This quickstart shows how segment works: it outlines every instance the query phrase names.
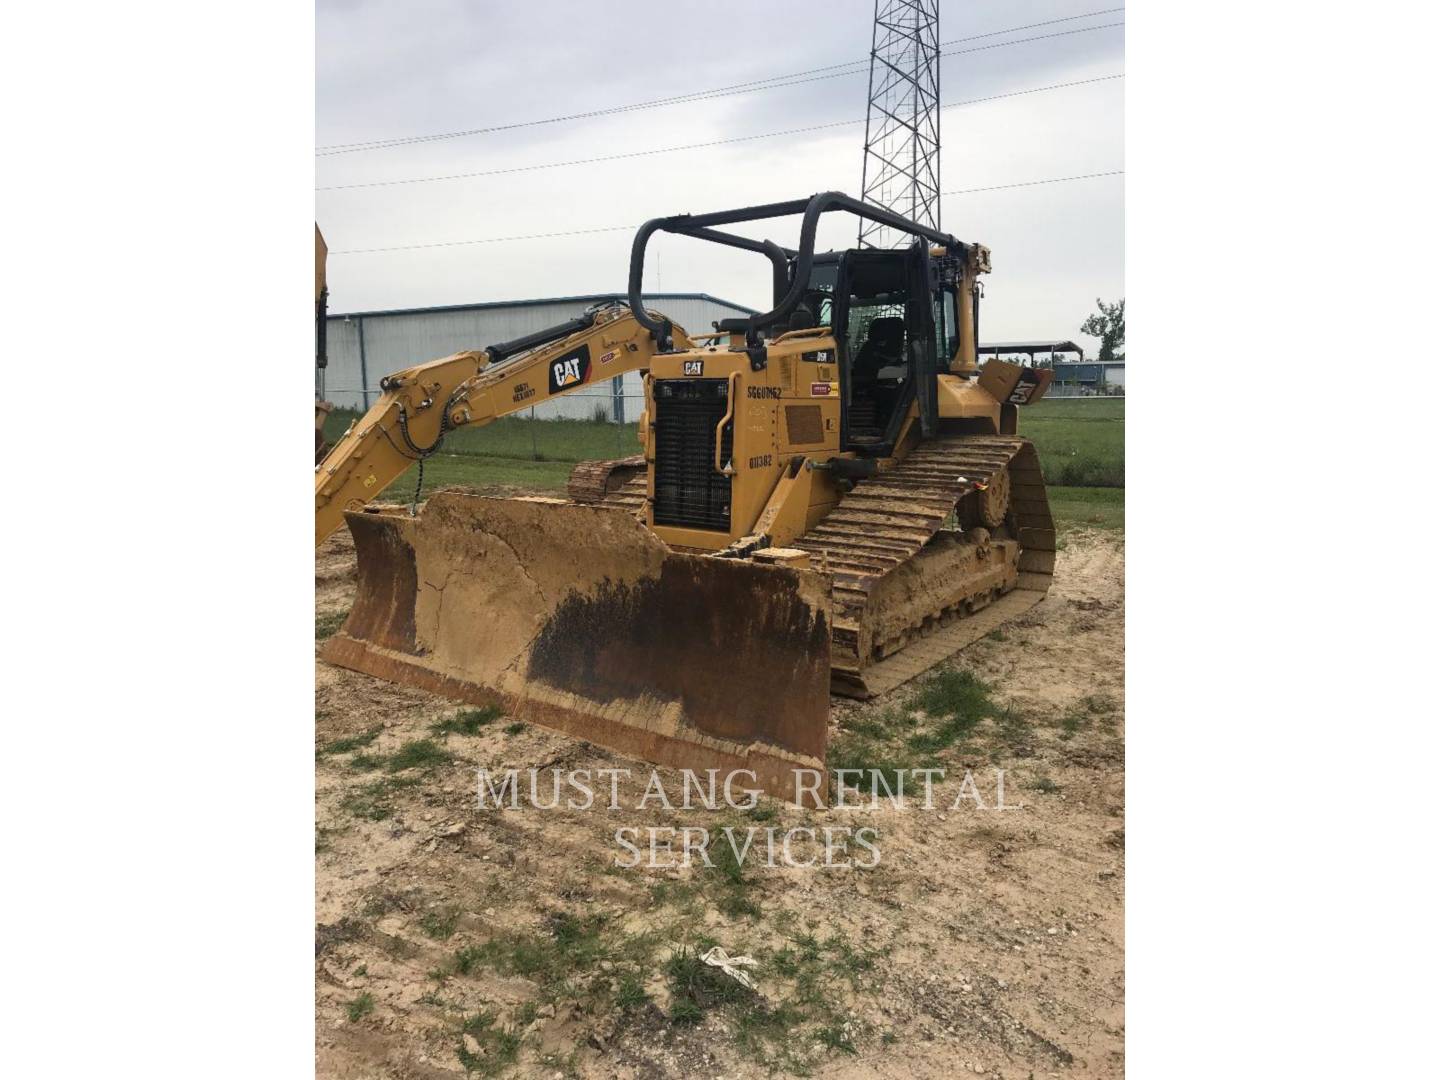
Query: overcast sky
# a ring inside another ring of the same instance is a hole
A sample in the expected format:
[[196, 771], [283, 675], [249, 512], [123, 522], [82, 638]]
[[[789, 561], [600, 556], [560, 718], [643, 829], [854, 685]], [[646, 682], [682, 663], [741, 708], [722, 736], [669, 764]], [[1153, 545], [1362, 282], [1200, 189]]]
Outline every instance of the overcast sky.
[[[321, 147], [513, 124], [704, 90], [865, 58], [871, 43], [872, 0], [828, 0], [823, 4], [781, 4], [771, 0], [632, 0], [610, 5], [586, 0], [318, 0], [316, 142]], [[830, 188], [860, 195], [863, 123], [801, 134], [624, 160], [463, 179], [316, 192], [316, 218], [330, 245], [329, 280], [332, 312], [625, 291], [630, 231], [364, 254], [337, 254], [349, 250], [636, 225], [651, 217], [796, 198]], [[945, 196], [941, 227], [993, 250], [982, 320], [983, 339], [1073, 338], [1094, 347], [1077, 329], [1098, 298], [1124, 295], [1123, 175], [1003, 191]], [[864, 118], [868, 80], [863, 72], [791, 86], [593, 118], [316, 158], [316, 187], [436, 176], [562, 162]], [[942, 111], [941, 189], [948, 191], [1124, 169], [1123, 78]], [[941, 100], [949, 103], [1124, 72], [1124, 28], [1111, 28], [941, 58]], [[663, 237], [652, 244], [646, 291], [701, 291], [756, 307], [769, 306], [768, 266], [760, 258], [681, 238]], [[941, 0], [941, 42], [1116, 6], [1112, 0]], [[947, 46], [960, 49], [1121, 21], [1124, 11]], [[820, 247], [854, 245], [854, 220], [831, 214], [820, 231]], [[743, 230], [793, 244], [798, 218]]]

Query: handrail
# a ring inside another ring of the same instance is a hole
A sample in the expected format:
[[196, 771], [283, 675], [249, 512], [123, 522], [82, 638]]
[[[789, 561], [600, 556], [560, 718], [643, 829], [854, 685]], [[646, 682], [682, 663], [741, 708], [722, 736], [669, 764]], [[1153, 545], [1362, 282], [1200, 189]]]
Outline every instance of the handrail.
[[817, 327], [797, 329], [788, 331], [773, 340], [777, 344], [790, 340], [814, 336], [825, 336], [833, 334], [833, 327]]
[[729, 473], [721, 464], [723, 441], [723, 432], [726, 424], [733, 420], [736, 385], [740, 372], [736, 371], [730, 373], [728, 378], [727, 411], [717, 425], [715, 432], [714, 468], [716, 472], [727, 477], [733, 474], [733, 467]]

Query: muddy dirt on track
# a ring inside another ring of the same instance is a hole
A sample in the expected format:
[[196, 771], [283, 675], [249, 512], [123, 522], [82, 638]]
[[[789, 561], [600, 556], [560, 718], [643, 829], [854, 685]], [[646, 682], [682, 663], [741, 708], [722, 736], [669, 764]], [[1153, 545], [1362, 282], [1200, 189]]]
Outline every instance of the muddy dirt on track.
[[[999, 710], [930, 757], [947, 770], [927, 811], [908, 783], [909, 805], [839, 809], [808, 813], [764, 797], [753, 810], [681, 808], [682, 776], [658, 771], [673, 810], [646, 796], [649, 768], [575, 740], [317, 662], [316, 1066], [320, 1077], [652, 1077], [808, 1075], [824, 1077], [1109, 1077], [1123, 1074], [1123, 541], [1110, 533], [1070, 533], [1048, 598], [1020, 619], [956, 656], [948, 666], [982, 679]], [[718, 856], [716, 867], [624, 868], [615, 830], [636, 827], [642, 857], [649, 827], [757, 830], [756, 846], [742, 865]], [[477, 808], [477, 770], [541, 769], [540, 801], [550, 801], [550, 770], [592, 770], [595, 804], [549, 810], [524, 805], [515, 811]], [[832, 739], [852, 741], [917, 723], [914, 699], [920, 679], [874, 702], [833, 701]], [[354, 596], [354, 550], [342, 533], [317, 553], [317, 635], [333, 627]], [[795, 861], [824, 860], [823, 829], [872, 829], [879, 862], [851, 840], [848, 867], [765, 865], [765, 830], [814, 829], [791, 845]], [[755, 993], [697, 958], [714, 945], [754, 959]], [[614, 811], [602, 769], [624, 770]], [[997, 770], [1003, 770], [1005, 810], [998, 810]]]

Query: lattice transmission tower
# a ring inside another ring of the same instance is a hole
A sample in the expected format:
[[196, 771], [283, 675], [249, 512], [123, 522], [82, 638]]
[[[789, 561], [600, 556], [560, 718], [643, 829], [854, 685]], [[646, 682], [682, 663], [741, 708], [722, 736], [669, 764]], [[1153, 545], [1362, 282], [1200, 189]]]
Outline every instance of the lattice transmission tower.
[[[940, 227], [939, 37], [939, 0], [876, 0], [869, 80], [869, 98], [862, 169], [862, 198], [926, 225]], [[862, 221], [859, 233], [859, 246], [885, 248], [903, 245], [909, 239], [882, 225]]]

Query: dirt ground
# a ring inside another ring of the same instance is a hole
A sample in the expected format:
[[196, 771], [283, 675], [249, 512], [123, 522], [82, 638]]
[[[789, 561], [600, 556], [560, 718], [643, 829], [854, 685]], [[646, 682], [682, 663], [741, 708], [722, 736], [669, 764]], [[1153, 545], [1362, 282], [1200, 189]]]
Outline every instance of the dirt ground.
[[[983, 678], [1005, 710], [947, 751], [933, 807], [800, 810], [766, 798], [753, 811], [639, 808], [649, 769], [569, 738], [474, 713], [432, 695], [317, 663], [316, 884], [316, 1033], [319, 1076], [433, 1078], [472, 1075], [621, 1078], [798, 1075], [826, 1077], [1109, 1077], [1123, 1074], [1123, 732], [1123, 539], [1112, 532], [1069, 533], [1048, 598], [1016, 622], [959, 654], [950, 665]], [[621, 869], [616, 828], [653, 826], [873, 827], [878, 866]], [[619, 787], [622, 810], [607, 810], [605, 790], [588, 810], [478, 809], [476, 769], [633, 769]], [[323, 544], [317, 558], [317, 636], [332, 629], [353, 598], [354, 553], [346, 534]], [[834, 702], [832, 736], [894, 721], [914, 695], [914, 683], [872, 703]], [[756, 995], [694, 958], [713, 945], [755, 958]], [[665, 790], [677, 800], [682, 779], [661, 769]], [[997, 769], [1003, 770], [1005, 810], [998, 810]]]

